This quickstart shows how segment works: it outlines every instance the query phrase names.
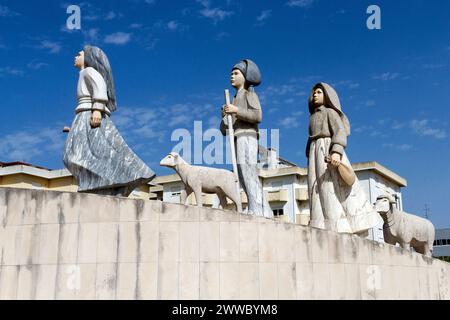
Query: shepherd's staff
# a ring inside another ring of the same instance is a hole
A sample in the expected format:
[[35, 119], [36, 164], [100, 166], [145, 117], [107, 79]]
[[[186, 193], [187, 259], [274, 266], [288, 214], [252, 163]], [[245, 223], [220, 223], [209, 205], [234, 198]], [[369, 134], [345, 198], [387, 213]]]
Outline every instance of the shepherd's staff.
[[[235, 145], [234, 136], [233, 121], [232, 116], [231, 114], [227, 114], [227, 121], [229, 136], [231, 152], [232, 163], [233, 165], [233, 170], [235, 177], [236, 183], [237, 193], [240, 197], [240, 186], [238, 172], [236, 156], [235, 151]], [[230, 101], [229, 90], [225, 88], [225, 101], [227, 106], [230, 105]]]

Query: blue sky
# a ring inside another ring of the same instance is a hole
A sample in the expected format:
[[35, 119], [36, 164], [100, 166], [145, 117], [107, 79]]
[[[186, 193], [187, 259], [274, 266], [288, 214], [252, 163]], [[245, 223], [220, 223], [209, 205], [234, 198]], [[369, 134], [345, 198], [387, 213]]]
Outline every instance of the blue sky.
[[[224, 88], [228, 88], [230, 67], [243, 58], [249, 58], [258, 63], [263, 74], [263, 83], [257, 90], [262, 102], [264, 115], [261, 128], [280, 129], [280, 146], [281, 156], [302, 166], [307, 165], [304, 153], [308, 125], [307, 96], [312, 85], [319, 80], [332, 84], [338, 91], [343, 107], [353, 126], [347, 151], [352, 162], [377, 161], [406, 178], [409, 185], [403, 192], [405, 210], [424, 216], [424, 205], [428, 204], [432, 221], [439, 227], [450, 227], [450, 205], [447, 199], [450, 188], [450, 2], [446, 0], [376, 1], [351, 0], [343, 1], [310, 0], [246, 1], [189, 0], [181, 1], [156, 0], [63, 2], [59, 1], [2, 1], [0, 5], [0, 80], [1, 91], [0, 161], [24, 161], [51, 168], [62, 168], [62, 153], [65, 136], [60, 129], [73, 121], [78, 73], [73, 66], [73, 57], [87, 42], [102, 47], [110, 58], [115, 79], [119, 111], [112, 118], [131, 147], [159, 174], [170, 174], [170, 170], [159, 168], [158, 163], [177, 143], [169, 141], [172, 131], [178, 128], [192, 130], [194, 120], [202, 120], [204, 129], [218, 127]], [[69, 32], [65, 27], [67, 18], [66, 9], [69, 4], [81, 5], [82, 30]], [[371, 3], [381, 7], [382, 30], [368, 30], [366, 9]]]

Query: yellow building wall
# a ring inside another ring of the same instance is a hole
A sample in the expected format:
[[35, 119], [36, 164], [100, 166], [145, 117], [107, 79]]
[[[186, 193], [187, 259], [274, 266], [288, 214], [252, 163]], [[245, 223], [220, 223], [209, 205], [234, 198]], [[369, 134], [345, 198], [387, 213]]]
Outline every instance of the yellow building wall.
[[39, 189], [37, 188], [48, 189], [48, 180], [43, 178], [36, 177], [23, 174], [14, 174], [12, 175], [3, 176], [1, 180], [1, 186], [4, 187], [20, 188], [27, 189]]
[[62, 177], [64, 178], [59, 178], [50, 180], [49, 183], [49, 189], [54, 191], [71, 192], [77, 192], [78, 188], [75, 178], [71, 177]]

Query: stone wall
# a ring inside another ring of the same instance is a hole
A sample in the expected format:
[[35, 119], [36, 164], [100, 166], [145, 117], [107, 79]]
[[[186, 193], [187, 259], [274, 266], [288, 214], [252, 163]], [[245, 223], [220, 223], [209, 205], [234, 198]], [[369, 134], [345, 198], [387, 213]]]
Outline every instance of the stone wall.
[[297, 225], [207, 208], [190, 207], [153, 201], [122, 199], [84, 194], [0, 188], [0, 299], [450, 299], [450, 264], [391, 246], [348, 235], [341, 235]]

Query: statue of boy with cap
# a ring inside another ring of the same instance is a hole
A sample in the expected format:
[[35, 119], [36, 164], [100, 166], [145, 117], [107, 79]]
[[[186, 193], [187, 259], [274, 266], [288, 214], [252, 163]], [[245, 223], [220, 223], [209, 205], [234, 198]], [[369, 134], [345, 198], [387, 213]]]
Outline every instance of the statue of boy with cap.
[[225, 117], [230, 113], [233, 117], [233, 126], [235, 134], [236, 157], [239, 179], [248, 199], [248, 214], [269, 217], [273, 217], [273, 213], [265, 197], [260, 179], [259, 180], [257, 165], [258, 148], [259, 130], [258, 125], [262, 119], [262, 111], [258, 97], [253, 88], [261, 83], [261, 74], [257, 65], [249, 59], [245, 59], [234, 66], [231, 72], [230, 83], [236, 89], [236, 93], [231, 104], [225, 105], [222, 110], [222, 115], [223, 119], [220, 128], [223, 135], [227, 134], [228, 125]]

